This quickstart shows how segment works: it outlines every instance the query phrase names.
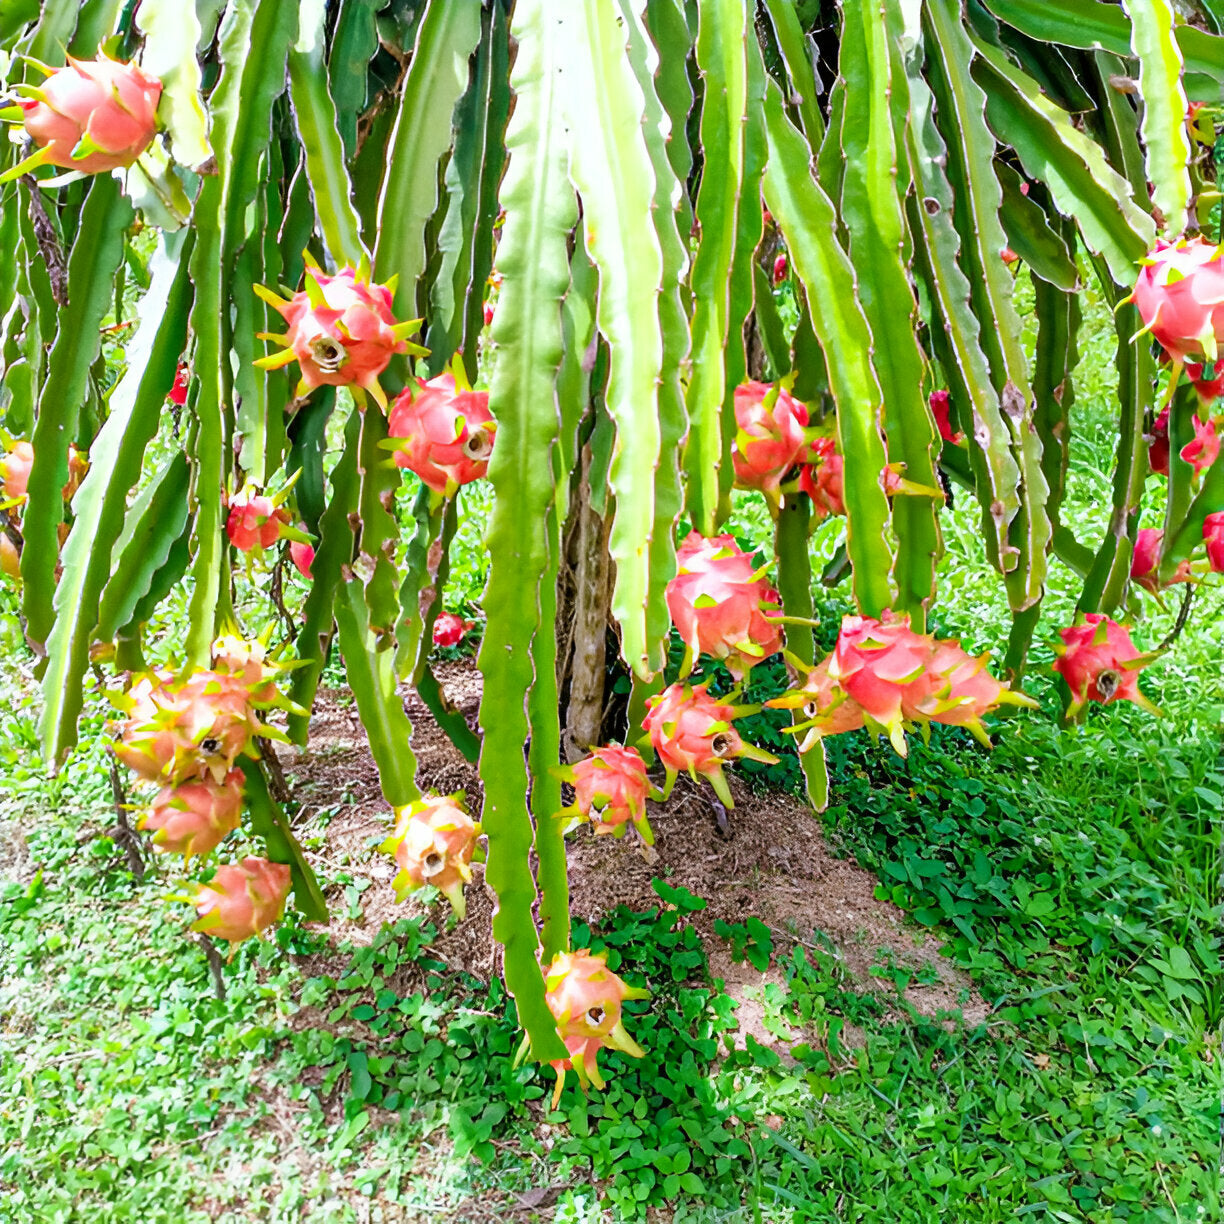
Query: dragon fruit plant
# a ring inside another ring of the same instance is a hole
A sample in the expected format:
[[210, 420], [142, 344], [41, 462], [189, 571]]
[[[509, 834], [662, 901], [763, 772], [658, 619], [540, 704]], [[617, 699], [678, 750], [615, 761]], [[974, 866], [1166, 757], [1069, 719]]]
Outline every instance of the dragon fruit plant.
[[436, 888], [446, 897], [459, 921], [467, 915], [464, 886], [472, 880], [471, 864], [481, 829], [463, 809], [461, 795], [428, 796], [396, 810], [396, 823], [393, 833], [379, 849], [394, 856], [400, 870], [393, 882], [397, 900], [402, 902], [409, 893], [428, 885]]
[[875, 734], [886, 734], [897, 753], [907, 755], [905, 727], [935, 722], [964, 727], [986, 746], [991, 746], [982, 718], [1002, 704], [1034, 707], [1038, 704], [1025, 694], [1010, 690], [987, 671], [988, 656], [970, 657], [955, 640], [936, 640], [933, 635], [915, 633], [908, 617], [886, 614], [882, 619], [845, 615], [834, 650], [808, 673], [803, 686], [765, 704], [773, 708], [803, 709], [804, 719], [791, 730], [808, 732], [799, 749], [808, 752], [821, 738], [866, 727]]
[[646, 844], [653, 845], [654, 837], [646, 813], [646, 799], [654, 793], [642, 757], [636, 749], [612, 745], [592, 750], [587, 757], [558, 771], [559, 776], [573, 785], [575, 793], [574, 804], [557, 813], [561, 817], [576, 816], [591, 823], [596, 835], [611, 834], [619, 839], [631, 823]]
[[7, 182], [46, 164], [87, 174], [101, 174], [132, 165], [149, 146], [158, 132], [157, 114], [163, 83], [143, 72], [139, 66], [107, 59], [79, 60], [69, 57], [66, 66], [55, 70], [30, 60], [48, 76], [40, 86], [22, 85], [16, 89], [22, 96], [18, 107], [4, 113], [6, 118], [19, 119], [36, 150], [0, 177], [0, 183]]
[[695, 658], [703, 654], [724, 661], [733, 677], [741, 681], [752, 666], [782, 649], [782, 636], [776, 620], [769, 617], [779, 609], [779, 596], [729, 534], [706, 538], [692, 531], [677, 551], [677, 574], [665, 589], [669, 614], [687, 648], [682, 675], [687, 675]]
[[388, 416], [395, 465], [413, 471], [428, 488], [451, 499], [460, 487], [486, 475], [497, 428], [488, 408], [488, 393], [459, 386], [453, 372], [447, 372], [427, 381], [418, 379], [397, 397]]
[[1131, 701], [1150, 713], [1158, 714], [1159, 710], [1141, 691], [1138, 684], [1140, 671], [1151, 664], [1157, 655], [1140, 653], [1133, 644], [1128, 629], [1103, 614], [1087, 613], [1059, 632], [1061, 641], [1054, 646], [1057, 657], [1053, 666], [1066, 682], [1071, 699], [1066, 712], [1069, 718], [1078, 714], [1089, 701], [1106, 704], [1120, 700]]
[[793, 398], [783, 386], [750, 381], [736, 388], [734, 399], [736, 431], [731, 453], [736, 485], [741, 488], [759, 490], [775, 503], [783, 480], [795, 464], [807, 441], [808, 412], [806, 406]]
[[198, 919], [191, 928], [195, 932], [228, 942], [233, 945], [260, 934], [281, 919], [291, 883], [290, 866], [257, 857], [246, 857], [239, 864], [220, 866], [209, 883], [193, 885], [189, 898], [197, 909]]
[[304, 288], [287, 300], [261, 284], [254, 286], [255, 292], [282, 316], [288, 328], [285, 333], [261, 333], [259, 338], [282, 344], [279, 352], [257, 359], [255, 365], [266, 370], [279, 369], [297, 360], [301, 374], [295, 393], [300, 399], [322, 385], [347, 387], [357, 393], [368, 392], [385, 412], [388, 401], [377, 379], [396, 354], [424, 355], [428, 350], [407, 340], [420, 329], [421, 319], [397, 323], [392, 312], [394, 285], [373, 283], [368, 263], [360, 267], [344, 267], [334, 275], [325, 274], [316, 263], [307, 262]]
[[707, 684], [676, 683], [649, 699], [643, 725], [650, 743], [667, 771], [661, 798], [665, 800], [670, 794], [679, 772], [687, 772], [695, 782], [699, 774], [708, 780], [724, 805], [733, 809], [734, 802], [722, 768], [724, 761], [741, 758], [753, 759], [768, 764], [777, 764], [778, 758], [744, 741], [731, 725], [736, 718], [755, 711], [756, 707], [727, 704], [710, 695]]
[[551, 1062], [558, 1076], [552, 1100], [553, 1110], [559, 1105], [567, 1070], [574, 1070], [584, 1091], [590, 1084], [600, 1090], [606, 1085], [598, 1066], [597, 1052], [602, 1048], [617, 1049], [633, 1058], [641, 1058], [645, 1053], [628, 1034], [623, 1023], [623, 1001], [649, 998], [649, 989], [631, 987], [607, 967], [606, 956], [581, 949], [574, 952], [561, 952], [554, 957], [545, 974], [547, 1004], [556, 1022], [558, 1032], [569, 1054], [568, 1058]]

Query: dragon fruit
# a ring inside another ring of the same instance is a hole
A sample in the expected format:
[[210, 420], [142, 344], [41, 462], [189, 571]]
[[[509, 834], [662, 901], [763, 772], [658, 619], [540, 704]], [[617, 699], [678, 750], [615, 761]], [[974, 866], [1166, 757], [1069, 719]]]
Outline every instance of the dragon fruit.
[[1072, 625], [1060, 630], [1061, 643], [1055, 645], [1056, 659], [1052, 667], [1066, 680], [1071, 696], [1067, 717], [1075, 716], [1089, 700], [1105, 704], [1118, 700], [1130, 700], [1151, 713], [1159, 712], [1138, 687], [1138, 672], [1153, 661], [1155, 656], [1142, 654], [1133, 646], [1128, 629], [1102, 614], [1087, 613]]
[[180, 362], [176, 370], [174, 382], [166, 397], [170, 402], [178, 407], [185, 406], [189, 384], [189, 369], [185, 362]]
[[257, 857], [246, 857], [240, 864], [221, 866], [208, 885], [195, 885], [192, 900], [200, 917], [191, 930], [235, 944], [256, 935], [281, 919], [291, 882], [290, 866]]
[[806, 444], [807, 408], [783, 388], [749, 380], [735, 389], [734, 402], [737, 431], [731, 452], [736, 486], [761, 491], [771, 498], [776, 498], [783, 479], [798, 459]]
[[403, 901], [408, 893], [429, 884], [445, 894], [460, 921], [466, 916], [464, 885], [473, 878], [470, 866], [480, 830], [462, 808], [460, 796], [428, 796], [396, 810], [397, 820], [393, 833], [379, 849], [393, 855], [401, 870], [392, 883], [398, 900]]
[[1224, 573], [1224, 511], [1210, 513], [1205, 517], [1203, 527], [1203, 536], [1209, 564], [1212, 571], [1218, 573]]
[[291, 561], [305, 579], [312, 580], [312, 574], [311, 569], [316, 552], [312, 545], [298, 540], [292, 540], [289, 545], [289, 553]]
[[846, 512], [843, 497], [843, 482], [844, 462], [832, 437], [820, 437], [811, 442], [807, 453], [809, 461], [802, 467], [800, 477], [800, 489], [808, 495], [812, 502], [813, 513], [818, 520], [830, 516], [844, 516]]
[[1150, 593], [1157, 594], [1160, 587], [1192, 581], [1189, 560], [1184, 560], [1170, 579], [1163, 583], [1158, 580], [1157, 571], [1160, 560], [1164, 533], [1161, 529], [1145, 528], [1138, 531], [1132, 558], [1130, 574], [1131, 579]]
[[268, 496], [256, 493], [248, 489], [235, 494], [229, 501], [229, 512], [226, 522], [226, 533], [234, 547], [243, 552], [251, 552], [270, 547], [280, 538], [283, 525], [289, 522], [288, 512]]
[[964, 434], [953, 429], [950, 418], [951, 406], [949, 391], [944, 390], [936, 390], [930, 394], [928, 402], [933, 416], [936, 422], [940, 437], [947, 442], [957, 445], [964, 439]]
[[1180, 239], [1172, 243], [1160, 240], [1143, 264], [1130, 300], [1134, 303], [1145, 326], [1173, 361], [1176, 375], [1184, 363], [1214, 366], [1218, 356], [1217, 347], [1224, 338], [1224, 260], [1218, 247], [1200, 237]]
[[1224, 360], [1218, 360], [1212, 367], [1208, 367], [1195, 363], [1187, 363], [1186, 372], [1201, 400], [1209, 404], [1224, 394]]
[[780, 286], [786, 279], [788, 274], [788, 261], [786, 253], [781, 253], [776, 256], [773, 266], [772, 278], [774, 287]]
[[139, 828], [155, 830], [153, 845], [162, 851], [180, 853], [189, 858], [193, 855], [202, 856], [214, 849], [227, 834], [238, 827], [243, 804], [244, 773], [239, 769], [232, 769], [219, 784], [209, 776], [174, 787], [163, 787], [140, 819]]
[[648, 700], [648, 711], [643, 723], [650, 742], [666, 769], [666, 779], [662, 798], [669, 796], [679, 771], [687, 771], [694, 781], [699, 773], [707, 778], [724, 804], [730, 809], [734, 804], [722, 767], [725, 760], [745, 757], [772, 764], [777, 762], [777, 758], [743, 741], [730, 724], [736, 717], [753, 711], [753, 707], [739, 707], [720, 702], [707, 692], [708, 686], [676, 683]]
[[252, 751], [256, 737], [269, 732], [255, 717], [248, 687], [241, 677], [202, 669], [181, 680], [165, 670], [140, 676], [123, 697], [112, 698], [128, 713], [113, 749], [117, 758], [144, 779], [175, 785], [208, 774], [220, 785], [240, 754]]
[[474, 625], [470, 622], [455, 614], [445, 611], [440, 613], [435, 621], [432, 636], [433, 644], [438, 647], [453, 647], [458, 645], [462, 640], [464, 636]]
[[574, 807], [565, 811], [576, 811], [584, 819], [590, 820], [597, 835], [610, 834], [620, 838], [631, 822], [647, 844], [653, 844], [653, 834], [646, 815], [646, 798], [652, 792], [645, 764], [636, 749], [612, 745], [592, 750], [591, 754], [560, 773], [572, 783], [575, 791]]
[[0, 572], [17, 581], [20, 577], [20, 553], [17, 546], [6, 530], [0, 529]]
[[632, 1057], [643, 1058], [644, 1052], [627, 1033], [623, 1021], [623, 1001], [649, 998], [649, 990], [629, 986], [607, 967], [606, 956], [581, 949], [575, 952], [562, 952], [555, 956], [545, 975], [547, 1003], [557, 1023], [558, 1031], [570, 1055], [569, 1059], [553, 1061], [552, 1065], [558, 1077], [552, 1101], [554, 1110], [559, 1103], [567, 1070], [573, 1068], [584, 1091], [589, 1083], [602, 1090], [605, 1084], [598, 1067], [597, 1056], [599, 1048], [615, 1048]]
[[1210, 467], [1220, 455], [1221, 443], [1214, 418], [1202, 423], [1196, 415], [1193, 420], [1196, 435], [1180, 452], [1182, 460], [1193, 467], [1196, 475], [1200, 475]]
[[670, 616], [693, 658], [703, 654], [725, 661], [734, 678], [741, 680], [753, 665], [783, 649], [780, 627], [768, 618], [767, 611], [777, 611], [780, 596], [754, 568], [750, 555], [743, 552], [730, 534], [706, 538], [693, 531], [677, 551], [678, 573], [666, 587], [666, 601]]
[[302, 375], [295, 394], [301, 398], [321, 385], [344, 386], [367, 391], [385, 412], [388, 403], [377, 379], [395, 354], [412, 352], [420, 355], [428, 351], [406, 340], [419, 329], [420, 319], [397, 324], [392, 313], [392, 288], [371, 281], [368, 268], [345, 267], [331, 277], [315, 266], [305, 268], [305, 288], [287, 301], [261, 285], [254, 291], [282, 315], [288, 327], [287, 333], [264, 333], [259, 337], [285, 345], [281, 351], [256, 360], [255, 364], [266, 370], [278, 369], [297, 360]]
[[3, 494], [6, 501], [22, 501], [27, 497], [28, 481], [34, 458], [33, 446], [28, 441], [20, 440], [13, 444], [6, 454], [0, 458], [0, 475], [3, 479]]
[[144, 73], [137, 65], [103, 59], [84, 61], [68, 58], [67, 65], [50, 73], [41, 87], [19, 86], [21, 118], [28, 136], [38, 148], [32, 155], [0, 177], [0, 182], [9, 180], [44, 164], [89, 174], [105, 173], [131, 165], [149, 147], [158, 131], [157, 111], [162, 91], [162, 82]]
[[1170, 456], [1169, 431], [1169, 410], [1166, 406], [1155, 419], [1149, 436], [1148, 458], [1152, 473], [1168, 476]]
[[415, 387], [411, 384], [394, 400], [389, 419], [390, 434], [395, 443], [394, 460], [397, 466], [411, 470], [431, 489], [452, 498], [458, 488], [484, 476], [493, 447], [496, 427], [488, 408], [488, 393], [459, 388], [452, 373], [446, 372], [428, 381], [418, 379]]

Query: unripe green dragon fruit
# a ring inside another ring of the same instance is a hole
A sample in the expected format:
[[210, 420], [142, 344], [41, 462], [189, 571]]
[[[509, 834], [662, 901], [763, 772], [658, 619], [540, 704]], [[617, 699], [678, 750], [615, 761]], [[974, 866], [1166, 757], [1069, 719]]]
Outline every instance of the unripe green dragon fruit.
[[396, 810], [397, 821], [392, 835], [379, 847], [382, 851], [393, 855], [401, 870], [393, 881], [397, 899], [402, 902], [409, 893], [427, 885], [435, 887], [446, 896], [459, 920], [466, 917], [464, 886], [472, 880], [471, 864], [480, 830], [460, 805], [461, 796], [449, 796], [428, 796]]
[[649, 990], [629, 986], [606, 966], [606, 956], [581, 950], [556, 954], [546, 973], [546, 1000], [571, 1057], [551, 1063], [558, 1076], [552, 1102], [554, 1110], [559, 1103], [567, 1070], [573, 1068], [584, 1091], [590, 1083], [600, 1090], [605, 1086], [596, 1057], [600, 1048], [616, 1048], [634, 1058], [644, 1057], [644, 1052], [629, 1036], [623, 1025], [622, 1005], [625, 1000], [649, 998]]
[[734, 804], [722, 767], [725, 760], [746, 757], [773, 765], [779, 759], [742, 740], [731, 724], [738, 717], [755, 711], [757, 707], [737, 706], [721, 702], [708, 693], [708, 686], [676, 683], [650, 699], [643, 724], [650, 742], [667, 770], [662, 798], [669, 796], [679, 772], [686, 771], [695, 781], [699, 773], [709, 781], [724, 804], [730, 809]]

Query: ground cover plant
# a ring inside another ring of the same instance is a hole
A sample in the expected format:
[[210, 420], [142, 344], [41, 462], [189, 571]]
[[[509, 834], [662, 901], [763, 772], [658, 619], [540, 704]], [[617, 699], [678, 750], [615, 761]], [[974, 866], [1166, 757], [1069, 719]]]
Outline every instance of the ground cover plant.
[[[410, 1218], [443, 1202], [456, 1214], [708, 1218], [1187, 1218], [1210, 1210], [1219, 1016], [1220, 586], [1224, 549], [1216, 116], [1222, 87], [1216, 14], [1088, 3], [1051, 17], [1010, 2], [864, 5], [601, 0], [434, 3], [100, 3], [16, 7], [0, 16], [12, 135], [1, 169], [0, 223], [17, 255], [4, 279], [2, 530], [12, 823], [5, 868], [6, 1125], [16, 1137], [0, 1169], [16, 1209], [37, 1217]], [[854, 882], [860, 941], [820, 874]]]

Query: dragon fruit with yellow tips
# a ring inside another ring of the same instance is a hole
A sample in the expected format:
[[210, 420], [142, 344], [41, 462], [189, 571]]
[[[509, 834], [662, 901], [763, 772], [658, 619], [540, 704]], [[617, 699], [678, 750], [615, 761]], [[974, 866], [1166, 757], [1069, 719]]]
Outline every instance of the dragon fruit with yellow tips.
[[398, 901], [403, 901], [409, 893], [427, 885], [433, 886], [445, 895], [460, 921], [466, 916], [464, 886], [472, 880], [471, 864], [481, 829], [462, 808], [459, 796], [428, 796], [396, 810], [397, 821], [393, 833], [380, 847], [382, 851], [393, 855], [400, 869], [392, 884]]
[[1052, 667], [1066, 680], [1071, 698], [1066, 715], [1073, 718], [1089, 701], [1107, 704], [1120, 700], [1130, 700], [1152, 714], [1158, 714], [1159, 710], [1141, 691], [1138, 684], [1139, 672], [1155, 660], [1156, 654], [1143, 654], [1134, 646], [1128, 629], [1103, 614], [1087, 613], [1070, 626], [1059, 630], [1061, 641], [1054, 646], [1057, 657]]
[[206, 855], [239, 825], [243, 802], [244, 772], [237, 768], [230, 771], [219, 784], [209, 776], [172, 787], [162, 788], [142, 816], [138, 825], [141, 830], [154, 830], [153, 843], [158, 850], [182, 854], [186, 857]]
[[773, 765], [779, 759], [744, 741], [731, 725], [735, 718], [754, 711], [757, 707], [731, 705], [709, 695], [708, 686], [675, 683], [648, 701], [648, 711], [643, 723], [651, 745], [666, 768], [666, 778], [662, 794], [664, 799], [670, 794], [679, 772], [687, 772], [695, 781], [700, 774], [711, 783], [721, 801], [730, 809], [734, 804], [723, 770], [724, 761], [746, 757]]
[[666, 588], [666, 600], [670, 616], [687, 647], [686, 664], [702, 654], [724, 661], [733, 677], [740, 680], [754, 664], [782, 650], [782, 634], [776, 621], [769, 618], [779, 608], [779, 596], [729, 534], [706, 538], [692, 531], [677, 552], [678, 572]]
[[611, 745], [593, 750], [589, 756], [556, 772], [560, 777], [572, 783], [575, 793], [574, 806], [562, 810], [561, 816], [576, 814], [581, 818], [590, 821], [597, 835], [611, 834], [619, 839], [631, 823], [647, 844], [653, 844], [654, 838], [646, 814], [646, 800], [652, 791], [644, 761], [636, 749]]
[[239, 864], [221, 866], [208, 884], [195, 884], [189, 898], [198, 911], [198, 921], [191, 926], [192, 931], [235, 944], [257, 935], [281, 919], [291, 882], [290, 866], [257, 857], [247, 857]]
[[368, 266], [344, 268], [330, 276], [308, 260], [304, 288], [287, 299], [258, 284], [254, 291], [283, 316], [287, 326], [286, 333], [262, 333], [259, 338], [281, 343], [281, 351], [256, 360], [255, 364], [264, 369], [277, 369], [297, 361], [301, 372], [296, 395], [303, 398], [320, 385], [343, 386], [368, 392], [385, 412], [388, 403], [377, 379], [395, 354], [425, 355], [428, 350], [406, 339], [419, 330], [421, 319], [398, 323], [393, 316], [393, 285], [372, 282]]
[[601, 1048], [617, 1049], [631, 1057], [643, 1058], [644, 1052], [629, 1035], [623, 1024], [623, 1001], [649, 998], [649, 990], [630, 986], [607, 967], [606, 956], [581, 949], [557, 954], [545, 973], [546, 1001], [557, 1023], [558, 1032], [569, 1051], [569, 1058], [551, 1063], [558, 1077], [552, 1101], [554, 1110], [559, 1103], [567, 1071], [573, 1068], [584, 1091], [590, 1084], [601, 1090], [605, 1085], [596, 1057]]
[[807, 441], [808, 412], [805, 405], [792, 397], [784, 386], [748, 381], [735, 389], [734, 408], [737, 430], [732, 448], [732, 460], [736, 485], [741, 488], [758, 490], [776, 500], [783, 479], [800, 458]]
[[1224, 256], [1218, 246], [1197, 236], [1171, 242], [1161, 240], [1144, 260], [1133, 291], [1128, 300], [1134, 303], [1147, 332], [1158, 342], [1174, 363], [1174, 384], [1184, 363], [1214, 366], [1220, 354], [1219, 347], [1224, 340]]

